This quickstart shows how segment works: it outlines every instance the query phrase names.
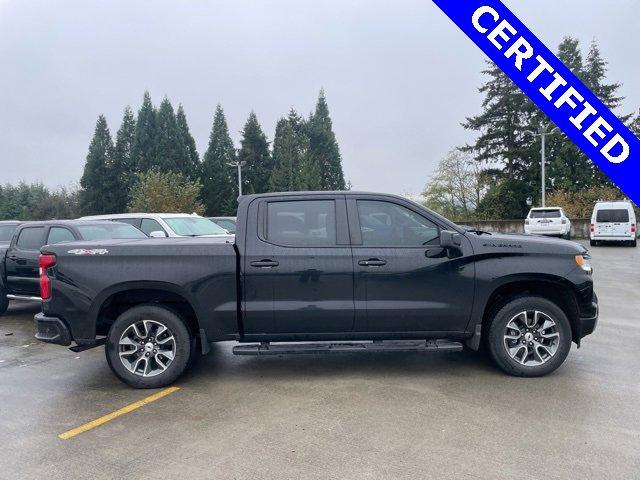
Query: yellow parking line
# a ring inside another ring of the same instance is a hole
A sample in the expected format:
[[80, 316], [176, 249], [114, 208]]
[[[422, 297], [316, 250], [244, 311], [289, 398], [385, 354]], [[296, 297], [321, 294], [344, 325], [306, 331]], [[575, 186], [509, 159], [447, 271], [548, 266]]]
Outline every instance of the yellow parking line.
[[118, 417], [128, 413], [145, 405], [160, 399], [179, 390], [179, 387], [168, 387], [168, 388], [149, 396], [141, 400], [128, 405], [115, 411], [86, 423], [78, 427], [60, 434], [58, 436], [60, 439], [67, 440], [110, 421]]

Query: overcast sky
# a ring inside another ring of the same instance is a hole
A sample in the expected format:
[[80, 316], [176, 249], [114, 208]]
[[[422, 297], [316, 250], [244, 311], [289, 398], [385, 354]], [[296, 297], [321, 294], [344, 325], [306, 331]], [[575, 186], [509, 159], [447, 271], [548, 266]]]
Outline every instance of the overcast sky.
[[[0, 0], [0, 183], [39, 180], [52, 187], [78, 182], [97, 116], [103, 112], [114, 135], [126, 104], [138, 109], [146, 88], [157, 105], [166, 94], [175, 105], [182, 102], [201, 155], [205, 149], [216, 103], [223, 105], [235, 143], [248, 114], [253, 108], [271, 141], [277, 119], [293, 107], [305, 115], [313, 108], [320, 88], [325, 88], [348, 179], [355, 189], [419, 194], [438, 160], [450, 149], [474, 138], [459, 125], [464, 117], [479, 112], [484, 54], [429, 0], [334, 0], [124, 1]], [[639, 0], [514, 0], [507, 2], [523, 22], [554, 51], [564, 35], [578, 36], [585, 50], [593, 38], [598, 40], [604, 57], [610, 61], [609, 79], [623, 82], [624, 114], [640, 108]]]

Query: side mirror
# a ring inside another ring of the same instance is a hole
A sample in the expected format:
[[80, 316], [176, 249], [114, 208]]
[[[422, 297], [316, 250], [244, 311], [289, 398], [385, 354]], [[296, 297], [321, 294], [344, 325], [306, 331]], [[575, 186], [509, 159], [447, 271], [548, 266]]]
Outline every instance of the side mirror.
[[462, 243], [461, 235], [458, 232], [444, 230], [440, 232], [440, 246], [444, 248], [449, 248], [459, 250]]
[[167, 237], [167, 236], [166, 232], [159, 230], [161, 231], [154, 231], [150, 232], [149, 237], [152, 238], [163, 238]]

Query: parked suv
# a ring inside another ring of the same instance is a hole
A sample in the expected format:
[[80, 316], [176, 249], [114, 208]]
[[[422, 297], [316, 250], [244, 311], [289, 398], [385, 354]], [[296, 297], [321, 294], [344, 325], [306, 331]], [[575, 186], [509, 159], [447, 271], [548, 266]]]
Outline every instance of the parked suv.
[[147, 235], [151, 237], [220, 237], [221, 240], [228, 241], [233, 241], [233, 236], [223, 228], [206, 218], [193, 214], [169, 213], [132, 213], [128, 214], [99, 215], [82, 217], [81, 220], [108, 220], [128, 223], [139, 229]]
[[571, 222], [560, 207], [545, 207], [543, 208], [532, 208], [526, 218], [524, 228], [525, 234], [534, 234], [558, 236], [562, 237], [566, 239], [570, 239], [571, 226]]
[[625, 200], [609, 202], [600, 201], [596, 203], [592, 214], [590, 228], [590, 242], [591, 246], [595, 246], [603, 242], [624, 242], [636, 248], [637, 242], [637, 226], [635, 213], [631, 202]]

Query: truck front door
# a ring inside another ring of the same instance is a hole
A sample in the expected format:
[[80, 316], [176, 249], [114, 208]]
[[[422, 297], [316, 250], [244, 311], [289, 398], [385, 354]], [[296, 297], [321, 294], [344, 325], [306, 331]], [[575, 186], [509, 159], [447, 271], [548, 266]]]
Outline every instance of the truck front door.
[[355, 282], [356, 314], [355, 330], [361, 332], [392, 332], [401, 334], [427, 332], [461, 332], [465, 330], [470, 316], [474, 292], [474, 266], [471, 260], [471, 247], [467, 239], [463, 237], [462, 254], [456, 258], [448, 258], [446, 251], [439, 247], [439, 232], [443, 227], [437, 223], [437, 218], [428, 218], [428, 214], [408, 203], [369, 196], [348, 196], [348, 207], [350, 226], [352, 232]]
[[342, 195], [306, 195], [302, 197], [294, 196], [262, 199], [250, 209], [243, 269], [244, 305], [243, 325], [245, 335], [275, 334], [286, 338], [298, 334], [321, 334], [353, 331], [354, 318], [353, 264], [349, 242], [345, 200]]

